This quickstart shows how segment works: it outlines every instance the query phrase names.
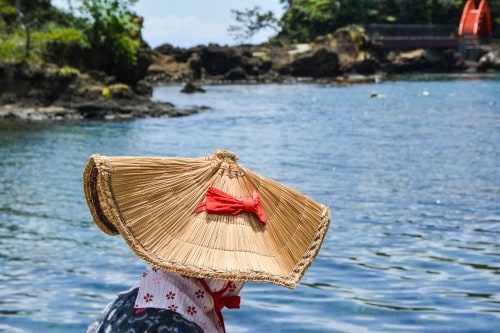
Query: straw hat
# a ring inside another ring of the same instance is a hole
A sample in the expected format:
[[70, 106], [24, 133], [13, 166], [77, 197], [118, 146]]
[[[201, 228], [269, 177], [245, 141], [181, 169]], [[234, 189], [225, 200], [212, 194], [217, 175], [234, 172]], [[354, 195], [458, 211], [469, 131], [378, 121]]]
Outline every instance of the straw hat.
[[331, 216], [329, 209], [306, 196], [284, 185], [242, 167], [235, 154], [226, 150], [217, 150], [213, 156], [196, 158], [104, 156], [96, 155], [91, 156], [84, 171], [83, 182], [86, 199], [94, 221], [103, 232], [112, 235], [120, 234], [135, 253], [149, 264], [157, 268], [192, 277], [240, 281], [265, 281], [291, 288], [295, 287], [317, 254], [328, 228]]

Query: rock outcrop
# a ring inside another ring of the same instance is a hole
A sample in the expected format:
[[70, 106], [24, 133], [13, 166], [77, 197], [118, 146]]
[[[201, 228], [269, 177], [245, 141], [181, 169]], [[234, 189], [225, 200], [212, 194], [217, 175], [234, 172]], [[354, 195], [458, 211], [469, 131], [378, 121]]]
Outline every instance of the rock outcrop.
[[340, 71], [339, 58], [337, 53], [325, 48], [321, 48], [317, 50], [298, 55], [295, 59], [281, 67], [278, 71], [281, 74], [288, 74], [297, 77], [310, 77], [315, 78], [336, 77], [341, 73]]
[[[232, 47], [215, 45], [201, 46], [186, 49], [173, 47], [169, 43], [154, 49], [154, 60], [148, 71], [148, 82], [155, 84], [192, 81], [201, 81], [206, 83], [235, 82], [278, 82], [307, 79], [335, 82], [340, 81], [344, 83], [346, 77], [370, 77], [387, 74], [426, 73], [450, 73], [475, 71], [477, 63], [465, 60], [463, 55], [455, 49], [419, 49], [408, 51], [397, 51], [386, 52], [370, 40], [364, 29], [358, 26], [348, 26], [326, 36], [322, 36], [309, 43], [301, 44], [289, 44], [277, 41], [260, 45], [243, 45]], [[478, 70], [483, 71], [498, 70], [498, 53], [490, 52], [481, 59]]]
[[496, 49], [498, 50], [492, 50], [488, 52], [479, 59], [478, 66], [477, 70], [482, 72], [489, 71], [500, 71], [500, 50]]
[[150, 89], [144, 88], [146, 94], [139, 94], [126, 84], [117, 82], [115, 78], [98, 71], [90, 71], [86, 73], [81, 73], [74, 69], [65, 67], [61, 68], [53, 65], [32, 65], [25, 63], [0, 63], [0, 118], [41, 119], [123, 119], [149, 117], [171, 117], [182, 116], [207, 111], [207, 107], [194, 107], [187, 109], [179, 109], [169, 103], [150, 101]]

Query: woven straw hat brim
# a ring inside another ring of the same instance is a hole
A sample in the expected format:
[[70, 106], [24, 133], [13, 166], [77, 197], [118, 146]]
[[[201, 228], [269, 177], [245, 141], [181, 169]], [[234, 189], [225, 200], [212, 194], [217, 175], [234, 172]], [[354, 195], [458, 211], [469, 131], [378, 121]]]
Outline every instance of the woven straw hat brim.
[[[84, 171], [83, 182], [86, 199], [95, 222], [102, 231], [111, 235], [121, 234], [131, 249], [140, 257], [154, 267], [192, 277], [241, 281], [265, 281], [291, 288], [295, 287], [316, 256], [327, 231], [331, 217], [329, 209], [306, 196], [282, 184], [243, 168], [236, 162], [237, 158], [231, 152], [219, 151], [212, 157], [191, 158], [157, 157], [108, 157], [94, 155], [90, 158]], [[207, 190], [211, 185], [237, 198], [250, 198], [254, 189], [259, 193], [263, 209], [267, 218], [267, 225], [262, 224], [252, 213], [242, 213], [238, 215], [218, 215], [205, 212], [195, 213], [197, 208], [204, 199]]]

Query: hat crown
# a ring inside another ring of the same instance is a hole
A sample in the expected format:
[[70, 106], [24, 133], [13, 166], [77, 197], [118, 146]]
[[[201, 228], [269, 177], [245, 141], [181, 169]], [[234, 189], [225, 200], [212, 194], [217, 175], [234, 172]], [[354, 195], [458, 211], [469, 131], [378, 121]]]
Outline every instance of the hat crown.
[[214, 156], [216, 159], [220, 160], [219, 168], [219, 172], [220, 176], [226, 176], [232, 178], [240, 177], [244, 175], [241, 165], [237, 162], [239, 158], [236, 154], [228, 150], [220, 149], [215, 151]]
[[217, 149], [214, 154], [216, 158], [228, 161], [232, 161], [234, 163], [238, 161], [239, 159], [239, 157], [234, 153], [228, 150], [222, 149]]

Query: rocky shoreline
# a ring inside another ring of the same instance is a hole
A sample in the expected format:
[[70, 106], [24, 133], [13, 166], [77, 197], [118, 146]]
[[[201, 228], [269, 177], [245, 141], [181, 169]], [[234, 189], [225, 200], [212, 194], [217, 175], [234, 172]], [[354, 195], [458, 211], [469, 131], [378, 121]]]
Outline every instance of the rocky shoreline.
[[25, 63], [12, 64], [3, 62], [0, 66], [0, 92], [0, 119], [45, 120], [78, 120], [83, 119], [106, 120], [115, 120], [152, 117], [177, 117], [190, 115], [210, 110], [205, 106], [197, 106], [185, 109], [181, 109], [170, 103], [159, 102], [151, 100], [152, 87], [140, 83], [134, 87], [119, 83], [115, 79], [100, 72], [93, 72], [81, 73], [73, 69], [62, 68], [52, 65], [33, 65]]
[[77, 104], [73, 104], [69, 106], [21, 106], [17, 104], [9, 104], [0, 106], [0, 119], [41, 120], [81, 120], [85, 119], [90, 120], [121, 120], [143, 118], [150, 117], [154, 118], [187, 116], [210, 110], [210, 108], [203, 106], [180, 109], [169, 104], [144, 101], [139, 104], [133, 105], [123, 105], [122, 103], [108, 102], [93, 102]]
[[0, 119], [51, 120], [76, 119], [90, 119], [107, 120], [152, 117], [179, 117], [207, 111], [210, 107], [200, 106], [185, 109], [180, 109], [171, 104], [151, 100], [153, 86], [169, 84], [185, 85], [181, 92], [188, 93], [203, 92], [202, 85], [217, 84], [315, 82], [330, 84], [349, 84], [371, 82], [395, 75], [422, 73], [471, 73], [500, 72], [500, 49], [493, 47], [486, 47], [477, 61], [466, 61], [457, 50], [452, 49], [439, 51], [422, 49], [405, 52], [382, 52], [362, 31], [352, 28], [341, 29], [329, 36], [318, 38], [313, 43], [284, 45], [280, 43], [229, 47], [216, 45], [200, 46], [184, 49], [165, 44], [153, 50], [142, 50], [148, 61], [147, 71], [132, 86], [118, 82], [116, 78], [93, 69], [79, 69], [51, 64], [0, 63]]
[[500, 72], [500, 48], [498, 44], [490, 44], [475, 48], [477, 59], [467, 59], [456, 49], [420, 49], [405, 51], [386, 51], [372, 41], [362, 27], [351, 26], [339, 29], [331, 35], [319, 37], [314, 41], [304, 44], [285, 44], [278, 42], [256, 45], [244, 45], [229, 47], [216, 45], [200, 46], [184, 49], [165, 44], [154, 49], [151, 54], [152, 64], [148, 67], [146, 79], [149, 84], [156, 85], [191, 81], [203, 84], [236, 83], [278, 83], [299, 81], [303, 82], [352, 83], [372, 81], [374, 77], [421, 73], [473, 73]]

